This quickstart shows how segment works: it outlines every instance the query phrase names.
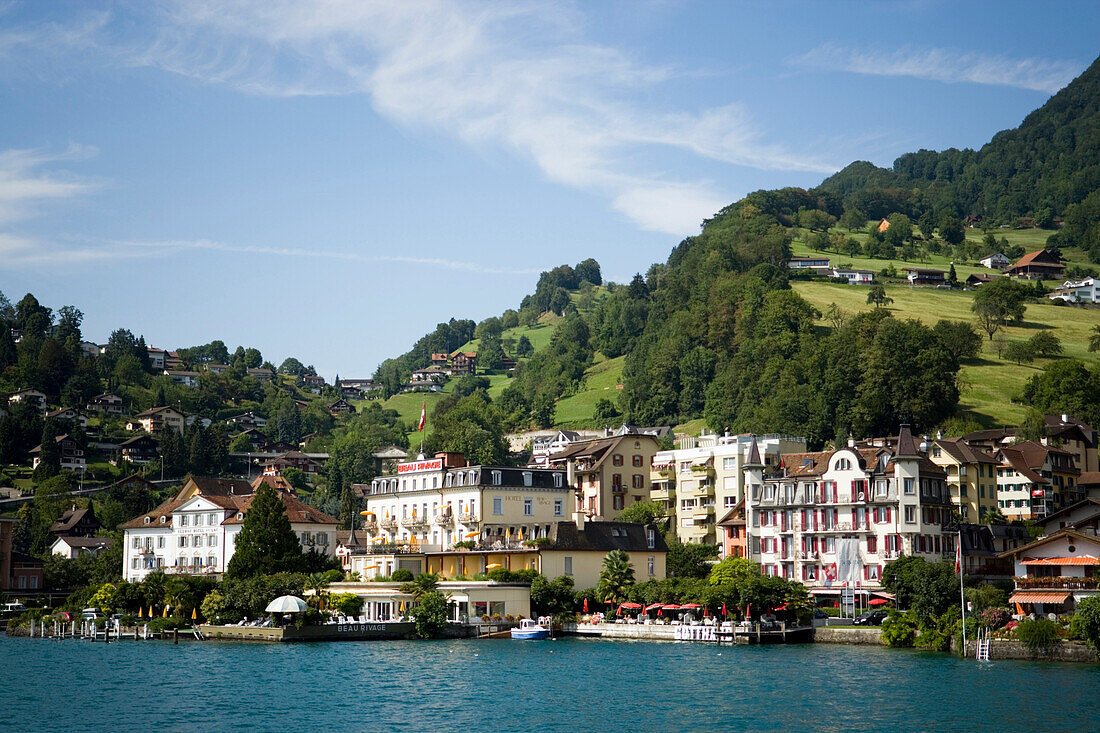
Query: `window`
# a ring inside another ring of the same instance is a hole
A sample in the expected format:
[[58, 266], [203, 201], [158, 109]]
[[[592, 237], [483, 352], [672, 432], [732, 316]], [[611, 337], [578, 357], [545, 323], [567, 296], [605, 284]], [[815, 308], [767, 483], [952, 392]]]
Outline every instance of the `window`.
[[497, 486], [502, 485], [502, 472], [498, 470], [492, 470], [491, 473], [491, 484]]
[[529, 471], [526, 471], [522, 473], [523, 485], [529, 487], [533, 485], [533, 472]]
[[555, 516], [563, 516], [563, 499], [555, 499], [553, 511]]
[[525, 498], [523, 501], [523, 514], [526, 516], [533, 516], [533, 500], [529, 498]]
[[904, 493], [911, 496], [914, 492], [914, 478], [904, 478]]
[[180, 515], [180, 526], [184, 527], [189, 525], [189, 515]]
[[553, 483], [556, 488], [561, 488], [563, 485], [564, 478], [562, 473], [553, 473]]
[[573, 572], [573, 565], [572, 560], [574, 559], [570, 556], [566, 556], [563, 558], [564, 562], [564, 574], [572, 576]]
[[639, 489], [644, 488], [644, 476], [641, 474], [634, 474], [632, 477], [632, 488]]
[[735, 507], [737, 503], [737, 496], [725, 496], [723, 502], [724, 500], [724, 508], [728, 508], [727, 509]]
[[625, 497], [620, 494], [613, 496], [613, 500], [612, 502], [614, 510], [621, 510], [625, 508]]
[[322, 532], [316, 534], [316, 540], [317, 544], [324, 545], [328, 545], [328, 540], [327, 533]]
[[493, 497], [492, 512], [493, 515], [503, 515], [502, 499], [501, 497]]
[[612, 488], [622, 488], [623, 485], [622, 480], [622, 474], [612, 474]]
[[[647, 542], [647, 549], [655, 549], [655, 541], [656, 533], [655, 529], [651, 528], [646, 528]], [[651, 563], [654, 558], [650, 558]]]
[[904, 509], [904, 521], [907, 523], [915, 523], [915, 516], [914, 507], [910, 506], [906, 506]]
[[723, 468], [726, 470], [734, 470], [737, 468], [736, 464], [737, 460], [736, 457], [725, 457], [723, 460]]
[[613, 457], [613, 466], [619, 467], [624, 465], [624, 457], [620, 454], [614, 454]]
[[208, 546], [212, 547], [216, 547], [218, 544], [218, 539], [217, 535], [208, 535]]
[[136, 549], [141, 547], [141, 541], [139, 537], [135, 536], [134, 535], [132, 543], [132, 547]]
[[635, 467], [641, 467], [643, 464], [643, 457], [640, 455], [634, 455], [632, 458], [632, 465]]
[[182, 536], [178, 538], [178, 547], [185, 547], [187, 543], [187, 538], [186, 536]]
[[165, 546], [165, 537], [161, 536], [157, 538], [157, 547], [160, 548], [164, 548]]
[[655, 575], [655, 556], [647, 556], [647, 567], [648, 575], [652, 577]]
[[835, 470], [850, 470], [851, 466], [851, 461], [847, 458], [841, 458], [837, 460]]
[[216, 558], [214, 555], [210, 555], [207, 559], [207, 565], [210, 566], [214, 566], [216, 563]]

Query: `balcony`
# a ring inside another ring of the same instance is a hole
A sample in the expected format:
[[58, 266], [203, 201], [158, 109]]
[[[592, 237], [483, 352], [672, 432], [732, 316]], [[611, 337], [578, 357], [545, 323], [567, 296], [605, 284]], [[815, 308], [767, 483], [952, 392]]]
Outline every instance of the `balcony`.
[[428, 522], [426, 519], [418, 517], [410, 517], [402, 519], [401, 524], [409, 530], [418, 531], [422, 531], [428, 529]]
[[443, 527], [448, 527], [452, 525], [454, 520], [453, 515], [448, 512], [437, 514], [432, 518], [435, 525]]
[[673, 500], [676, 495], [675, 489], [663, 485], [661, 486], [654, 486], [650, 492], [650, 500], [663, 501]]
[[470, 512], [463, 512], [458, 515], [458, 521], [467, 526], [479, 524], [479, 519], [477, 515]]
[[691, 516], [697, 519], [713, 518], [715, 509], [714, 505], [707, 505], [705, 506], [696, 506], [691, 509]]
[[1081, 589], [1094, 590], [1098, 588], [1098, 578], [1092, 577], [1015, 577], [1015, 584], [1017, 589], [1066, 589], [1070, 590]]
[[396, 531], [398, 526], [396, 520], [393, 518], [386, 518], [381, 521], [380, 526], [383, 530], [392, 532]]

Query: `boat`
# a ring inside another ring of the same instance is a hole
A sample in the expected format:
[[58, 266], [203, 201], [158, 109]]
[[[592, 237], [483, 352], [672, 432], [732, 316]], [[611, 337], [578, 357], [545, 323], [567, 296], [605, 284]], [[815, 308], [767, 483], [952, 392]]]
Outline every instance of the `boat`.
[[522, 619], [520, 627], [512, 628], [510, 632], [512, 639], [529, 640], [538, 640], [550, 638], [550, 627], [542, 625], [531, 619]]

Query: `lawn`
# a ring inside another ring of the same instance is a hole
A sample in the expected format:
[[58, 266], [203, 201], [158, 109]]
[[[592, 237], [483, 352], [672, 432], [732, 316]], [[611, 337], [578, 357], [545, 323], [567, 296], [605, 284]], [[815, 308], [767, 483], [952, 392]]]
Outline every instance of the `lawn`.
[[[1025, 406], [1011, 402], [1020, 394], [1028, 378], [1041, 370], [1047, 360], [1019, 366], [998, 357], [994, 345], [984, 338], [981, 358], [975, 363], [964, 365], [960, 375], [961, 396], [960, 409], [971, 412], [977, 420], [987, 426], [1019, 424], [1025, 412]], [[1028, 304], [1023, 325], [1006, 328], [1005, 334], [1010, 341], [1027, 339], [1042, 329], [1050, 329], [1062, 342], [1065, 356], [1096, 362], [1099, 355], [1088, 352], [1088, 334], [1095, 325], [1100, 324], [1100, 309], [1061, 307], [1044, 302]], [[970, 309], [972, 293], [928, 288], [911, 288], [905, 285], [886, 285], [887, 294], [895, 301], [887, 307], [897, 318], [915, 318], [930, 325], [942, 318], [969, 322], [973, 320]], [[819, 282], [794, 282], [791, 287], [821, 311], [834, 302], [844, 311], [851, 313], [871, 308], [866, 302], [867, 287]]]
[[619, 391], [616, 386], [621, 384], [623, 366], [626, 356], [621, 356], [613, 359], [602, 359], [586, 370], [583, 389], [577, 393], [558, 401], [555, 413], [555, 422], [559, 427], [576, 428], [595, 427], [594, 414], [596, 403], [601, 399], [607, 399], [617, 405]]

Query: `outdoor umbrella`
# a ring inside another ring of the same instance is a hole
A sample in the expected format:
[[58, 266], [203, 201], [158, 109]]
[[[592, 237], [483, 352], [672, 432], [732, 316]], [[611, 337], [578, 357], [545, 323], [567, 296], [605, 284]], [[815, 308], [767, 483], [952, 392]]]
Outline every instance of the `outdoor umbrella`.
[[879, 606], [888, 604], [889, 602], [887, 599], [876, 598], [869, 601], [868, 605], [873, 606]]
[[688, 610], [698, 609], [702, 607], [698, 604], [693, 603], [684, 604], [678, 607], [681, 609]]
[[197, 619], [197, 609], [193, 609], [192, 618], [193, 620]]
[[291, 595], [284, 595], [275, 599], [266, 607], [265, 612], [272, 613], [293, 613], [305, 611], [308, 607], [307, 603], [301, 598]]
[[722, 615], [723, 617], [728, 616], [727, 604], [724, 602], [722, 606]]
[[625, 602], [621, 604], [621, 608], [628, 609], [628, 610], [641, 609], [642, 607], [640, 604], [632, 602]]
[[584, 597], [583, 604], [583, 612], [587, 614], [589, 611], [588, 599]]
[[777, 607], [773, 610], [786, 610], [789, 604], [785, 603]]

